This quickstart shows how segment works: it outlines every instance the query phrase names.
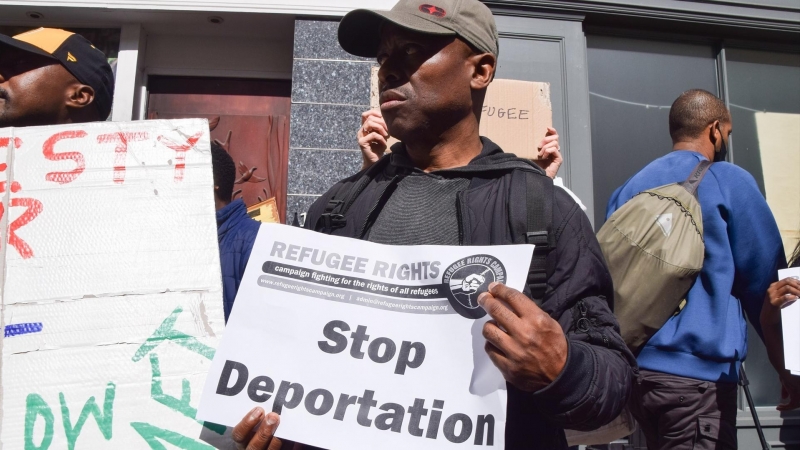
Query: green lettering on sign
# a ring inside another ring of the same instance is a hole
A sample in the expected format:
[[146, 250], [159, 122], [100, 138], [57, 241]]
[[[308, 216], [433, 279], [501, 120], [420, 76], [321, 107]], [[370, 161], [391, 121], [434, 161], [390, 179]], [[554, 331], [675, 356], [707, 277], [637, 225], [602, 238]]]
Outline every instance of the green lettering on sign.
[[[53, 439], [54, 423], [54, 416], [50, 407], [40, 395], [32, 393], [27, 396], [26, 401], [25, 427], [24, 440], [25, 450], [47, 450], [51, 444]], [[45, 426], [44, 435], [41, 442], [38, 446], [34, 444], [33, 439], [34, 427], [37, 417], [41, 415], [45, 422]]]
[[179, 305], [162, 323], [155, 331], [140, 347], [132, 358], [133, 362], [137, 362], [157, 347], [162, 341], [172, 341], [212, 361], [215, 351], [213, 348], [204, 344], [194, 337], [178, 331], [173, 328], [178, 317], [183, 310]]
[[113, 404], [115, 396], [115, 383], [109, 382], [106, 388], [103, 406], [103, 412], [101, 413], [93, 395], [85, 402], [74, 428], [71, 424], [70, 413], [63, 393], [59, 393], [59, 399], [61, 407], [63, 425], [65, 430], [69, 450], [74, 450], [76, 441], [82, 430], [89, 415], [93, 415], [103, 436], [106, 440], [110, 440], [112, 436], [113, 408]]
[[166, 442], [174, 446], [184, 450], [214, 450], [214, 447], [204, 443], [199, 442], [175, 432], [162, 429], [146, 423], [136, 422], [132, 422], [131, 425], [141, 437], [145, 440], [152, 450], [168, 450], [160, 441]]
[[[152, 372], [151, 393], [152, 398], [158, 402], [194, 420], [198, 411], [190, 405], [191, 395], [190, 381], [186, 379], [182, 379], [182, 391], [180, 399], [166, 394], [163, 391], [159, 359], [157, 353], [150, 353], [150, 359]], [[220, 435], [224, 434], [226, 427], [222, 425], [214, 424], [206, 422], [196, 421]]]

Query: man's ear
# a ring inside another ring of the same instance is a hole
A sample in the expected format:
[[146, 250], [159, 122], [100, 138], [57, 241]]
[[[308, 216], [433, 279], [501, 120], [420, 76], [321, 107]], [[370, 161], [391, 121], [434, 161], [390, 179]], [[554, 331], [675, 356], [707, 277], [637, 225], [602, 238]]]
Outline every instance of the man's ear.
[[76, 83], [71, 86], [67, 94], [67, 106], [73, 108], [82, 108], [90, 105], [93, 101], [95, 96], [95, 92], [93, 88], [87, 85]]
[[474, 65], [474, 70], [472, 75], [471, 86], [472, 90], [481, 90], [487, 88], [491, 81], [493, 80], [496, 68], [497, 59], [493, 54], [489, 53], [484, 53], [470, 56], [470, 62]]
[[720, 124], [719, 120], [716, 120], [709, 125], [709, 139], [712, 144], [716, 147], [717, 142], [721, 139], [722, 135], [721, 136]]

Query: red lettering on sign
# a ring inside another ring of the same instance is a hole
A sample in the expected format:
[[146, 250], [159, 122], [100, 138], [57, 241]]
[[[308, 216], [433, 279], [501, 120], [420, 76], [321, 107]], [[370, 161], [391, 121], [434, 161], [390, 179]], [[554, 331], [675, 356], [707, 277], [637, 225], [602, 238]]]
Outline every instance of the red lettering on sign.
[[179, 144], [164, 136], [159, 136], [157, 139], [165, 144], [169, 148], [176, 152], [176, 157], [174, 181], [179, 182], [183, 179], [185, 167], [185, 153], [193, 148], [202, 136], [202, 132], [199, 132], [188, 138], [185, 144]]
[[67, 172], [51, 172], [46, 174], [45, 180], [55, 182], [61, 184], [69, 183], [75, 180], [85, 169], [85, 159], [81, 152], [74, 152], [54, 153], [54, 147], [56, 143], [63, 139], [74, 139], [86, 137], [87, 133], [82, 130], [75, 130], [73, 131], [66, 131], [58, 133], [50, 137], [43, 145], [43, 153], [46, 159], [53, 161], [59, 161], [67, 159], [73, 160], [77, 166], [74, 170]]
[[34, 256], [33, 251], [29, 245], [22, 239], [16, 235], [16, 230], [27, 224], [37, 217], [41, 213], [43, 206], [40, 201], [32, 198], [11, 198], [10, 203], [11, 207], [16, 207], [21, 206], [26, 207], [26, 211], [14, 221], [9, 224], [8, 235], [8, 243], [15, 248], [23, 259], [27, 259]]
[[[11, 141], [11, 137], [0, 137], [0, 147], [7, 147]], [[17, 148], [21, 147], [22, 143], [21, 139], [17, 137], [13, 138], [14, 147]]]
[[124, 183], [126, 166], [126, 159], [128, 147], [128, 142], [142, 141], [148, 139], [148, 132], [116, 132], [98, 136], [98, 143], [116, 143], [115, 151], [114, 174], [113, 178], [115, 183], [121, 184]]

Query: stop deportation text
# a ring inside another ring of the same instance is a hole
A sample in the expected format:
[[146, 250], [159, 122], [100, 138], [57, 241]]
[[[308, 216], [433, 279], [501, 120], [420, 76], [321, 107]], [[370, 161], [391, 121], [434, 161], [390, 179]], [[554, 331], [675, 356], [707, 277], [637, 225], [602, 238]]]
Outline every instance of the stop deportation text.
[[[315, 416], [327, 416], [337, 421], [353, 420], [353, 413], [359, 425], [397, 433], [407, 433], [411, 436], [430, 439], [438, 439], [442, 436], [451, 443], [494, 446], [495, 420], [492, 414], [479, 415], [473, 419], [464, 413], [450, 413], [443, 421], [445, 400], [435, 399], [431, 402], [416, 397], [412, 404], [406, 407], [397, 403], [387, 402], [378, 406], [374, 391], [367, 389], [360, 396], [341, 393], [336, 400], [334, 394], [323, 388], [308, 389], [299, 382], [281, 381], [278, 385], [267, 375], [252, 376], [245, 364], [226, 359], [216, 390], [216, 395], [235, 396], [245, 393], [254, 403], [264, 403], [272, 399], [272, 411], [281, 415], [283, 408], [293, 409], [300, 407], [301, 403], [307, 412]], [[426, 354], [425, 345], [420, 342], [402, 341], [399, 347], [392, 339], [385, 337], [371, 339], [366, 326], [358, 325], [348, 334], [351, 329], [350, 325], [340, 319], [327, 322], [322, 331], [323, 339], [317, 342], [318, 349], [323, 352], [362, 359], [366, 356], [374, 363], [383, 364], [395, 360], [393, 376], [402, 376], [423, 365]], [[348, 409], [351, 405], [356, 411], [347, 416]], [[375, 407], [383, 413], [372, 414]], [[428, 417], [427, 423], [423, 423], [423, 417]], [[365, 353], [363, 345], [368, 342]], [[350, 351], [344, 354], [349, 345]]]

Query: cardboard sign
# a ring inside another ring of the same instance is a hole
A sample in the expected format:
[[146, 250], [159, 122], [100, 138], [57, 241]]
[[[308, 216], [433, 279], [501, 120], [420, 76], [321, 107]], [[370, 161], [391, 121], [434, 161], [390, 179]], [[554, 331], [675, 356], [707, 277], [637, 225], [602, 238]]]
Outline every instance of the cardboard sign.
[[[552, 108], [550, 98], [550, 84], [543, 82], [533, 82], [505, 79], [495, 79], [488, 87], [481, 116], [479, 132], [497, 144], [507, 153], [513, 153], [522, 158], [538, 159], [539, 145], [547, 132], [547, 127], [552, 127]], [[370, 102], [371, 108], [379, 108], [378, 67], [373, 67], [372, 74]], [[398, 142], [395, 138], [390, 137], [387, 143], [389, 147]]]
[[205, 375], [224, 326], [208, 126], [206, 120], [174, 120], [0, 129], [0, 191], [2, 195], [2, 312], [2, 371], [0, 377], [0, 441], [2, 449], [163, 449], [165, 444], [184, 449], [211, 449], [205, 441], [229, 442], [223, 426], [197, 423], [195, 413]]
[[506, 153], [513, 153], [522, 158], [538, 159], [538, 148], [547, 131], [547, 127], [552, 126], [552, 109], [550, 99], [550, 88], [549, 83], [497, 79], [489, 85], [482, 110], [479, 133], [497, 143]]
[[489, 317], [476, 301], [494, 280], [519, 289], [523, 288], [534, 246], [389, 246], [317, 233], [285, 225], [263, 224], [257, 237], [226, 330], [208, 375], [197, 418], [227, 425], [236, 425], [254, 405], [282, 414], [277, 436], [331, 450], [360, 449], [440, 449], [481, 446], [504, 447], [507, 384], [484, 350], [483, 326]]

